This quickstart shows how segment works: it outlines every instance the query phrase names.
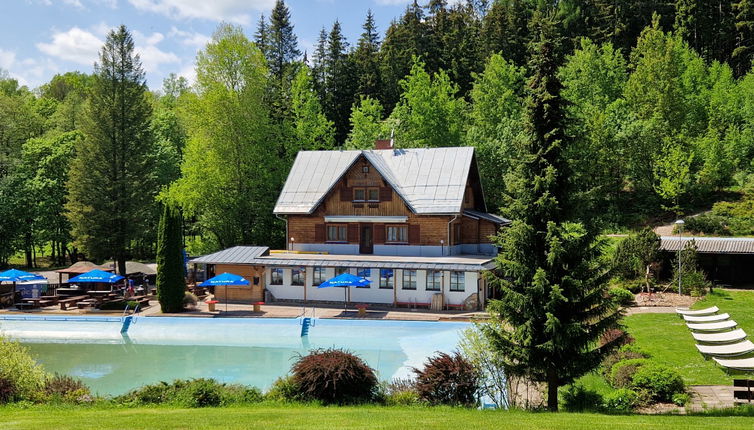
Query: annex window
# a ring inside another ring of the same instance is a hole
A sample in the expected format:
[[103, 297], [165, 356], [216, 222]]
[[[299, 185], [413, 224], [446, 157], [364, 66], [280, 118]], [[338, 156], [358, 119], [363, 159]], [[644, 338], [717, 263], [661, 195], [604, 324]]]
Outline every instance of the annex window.
[[271, 271], [271, 280], [270, 285], [282, 285], [283, 283], [283, 269], [281, 268], [272, 268]]
[[442, 282], [442, 272], [437, 270], [428, 270], [427, 272], [426, 291], [440, 291]]
[[349, 273], [349, 268], [345, 267], [336, 267], [335, 270], [335, 274], [336, 276], [344, 273]]
[[305, 272], [305, 268], [294, 268], [296, 269], [292, 269], [292, 272], [291, 285], [296, 286], [303, 286], [304, 284]]
[[[371, 280], [371, 269], [367, 268], [362, 268], [357, 270], [357, 276], [361, 278], [365, 278]], [[372, 286], [368, 285], [364, 285], [366, 286], [358, 286], [355, 288], [369, 288]]]
[[313, 286], [318, 286], [323, 282], [326, 280], [325, 270], [327, 270], [323, 267], [314, 267], [313, 270]]
[[384, 289], [394, 289], [394, 269], [380, 269], [379, 288]]
[[408, 226], [404, 225], [387, 225], [386, 228], [386, 242], [391, 243], [408, 243]]
[[402, 290], [417, 290], [417, 282], [416, 280], [417, 274], [416, 270], [403, 270], [402, 277]]
[[327, 224], [327, 236], [326, 240], [329, 242], [347, 242], [347, 226], [342, 224]]
[[460, 271], [450, 271], [450, 284], [449, 289], [450, 291], [461, 292], [465, 291], [464, 272]]

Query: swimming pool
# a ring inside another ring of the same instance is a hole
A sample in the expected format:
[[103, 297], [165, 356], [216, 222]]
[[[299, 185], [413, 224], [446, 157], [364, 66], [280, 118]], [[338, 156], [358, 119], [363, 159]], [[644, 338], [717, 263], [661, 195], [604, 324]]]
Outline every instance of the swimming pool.
[[34, 318], [15, 319], [0, 316], [0, 333], [24, 343], [47, 371], [67, 374], [81, 379], [97, 393], [116, 395], [145, 384], [178, 379], [206, 377], [224, 382], [244, 384], [266, 389], [279, 377], [286, 374], [295, 358], [311, 349], [335, 347], [346, 349], [357, 354], [376, 370], [381, 380], [410, 376], [412, 367], [421, 367], [426, 358], [437, 351], [449, 352], [455, 349], [462, 331], [469, 327], [468, 323], [316, 319], [307, 337], [300, 337], [300, 319], [197, 318], [141, 317], [135, 319], [126, 336], [120, 334], [121, 318], [94, 317]]

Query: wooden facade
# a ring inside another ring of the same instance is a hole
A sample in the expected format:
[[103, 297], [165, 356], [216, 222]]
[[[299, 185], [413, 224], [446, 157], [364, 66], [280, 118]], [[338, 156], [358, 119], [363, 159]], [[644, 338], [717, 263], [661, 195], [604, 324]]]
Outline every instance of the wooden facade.
[[265, 267], [242, 264], [217, 264], [214, 268], [214, 273], [219, 274], [227, 272], [239, 275], [250, 281], [250, 286], [227, 286], [215, 287], [214, 295], [218, 300], [232, 302], [255, 302], [264, 300], [264, 292], [266, 280], [265, 275]]
[[[365, 227], [369, 232], [373, 245], [451, 246], [465, 244], [492, 244], [491, 237], [499, 226], [487, 220], [470, 218], [459, 213], [451, 215], [416, 215], [367, 160], [362, 156], [346, 173], [325, 197], [311, 215], [288, 215], [288, 237], [298, 244], [325, 244], [329, 243], [358, 245], [364, 242]], [[481, 209], [481, 187], [474, 164], [464, 194], [463, 209]], [[324, 219], [329, 216], [380, 217], [406, 217], [406, 223], [327, 223]], [[403, 241], [390, 241], [388, 227], [405, 226]], [[328, 235], [328, 227], [335, 228], [341, 227], [342, 236]], [[371, 253], [363, 247], [360, 253]]]

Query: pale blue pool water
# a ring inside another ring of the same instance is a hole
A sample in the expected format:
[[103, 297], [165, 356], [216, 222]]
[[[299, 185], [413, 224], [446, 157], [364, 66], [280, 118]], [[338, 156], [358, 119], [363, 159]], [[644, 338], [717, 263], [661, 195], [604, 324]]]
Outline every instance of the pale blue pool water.
[[461, 332], [470, 325], [465, 323], [433, 322], [341, 320], [317, 319], [307, 338], [300, 337], [300, 319], [170, 318], [137, 318], [125, 338], [120, 333], [121, 323], [119, 318], [67, 317], [66, 320], [43, 320], [32, 318], [22, 320], [0, 319], [0, 333], [23, 342], [47, 371], [67, 374], [81, 379], [97, 393], [113, 395], [124, 393], [144, 384], [190, 378], [214, 378], [223, 382], [246, 384], [266, 389], [280, 376], [287, 374], [294, 359], [312, 349], [335, 347], [347, 349], [357, 354], [376, 370], [381, 380], [410, 376], [412, 367], [421, 367], [426, 358], [438, 351], [451, 352], [456, 348]]

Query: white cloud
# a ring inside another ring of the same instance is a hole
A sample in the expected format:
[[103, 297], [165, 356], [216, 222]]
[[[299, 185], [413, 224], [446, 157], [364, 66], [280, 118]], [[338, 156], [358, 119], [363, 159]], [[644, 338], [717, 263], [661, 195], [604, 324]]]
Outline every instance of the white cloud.
[[166, 52], [153, 45], [140, 46], [142, 47], [137, 46], [135, 49], [141, 58], [144, 70], [149, 73], [157, 71], [162, 63], [163, 64], [180, 63], [180, 58], [175, 54], [171, 52]]
[[14, 51], [10, 51], [0, 48], [0, 67], [8, 72], [10, 76], [18, 81], [20, 85], [25, 85], [29, 87], [33, 87], [42, 83], [44, 79], [55, 73], [59, 72], [59, 66], [50, 59], [45, 59], [39, 60], [31, 58], [23, 58], [19, 59]]
[[37, 43], [36, 45], [39, 50], [48, 55], [80, 64], [91, 65], [96, 61], [99, 50], [104, 42], [90, 32], [77, 27], [73, 27], [66, 32], [54, 32], [51, 43]]
[[7, 70], [10, 70], [14, 65], [16, 61], [16, 53], [12, 51], [7, 51], [0, 48], [0, 68]]
[[263, 11], [271, 9], [274, 4], [274, 0], [128, 0], [136, 9], [161, 14], [173, 19], [205, 19], [213, 21], [227, 21], [240, 24], [249, 25], [251, 20], [250, 16], [246, 11], [250, 10]]
[[180, 30], [177, 27], [173, 26], [168, 36], [171, 37], [177, 37], [181, 39], [180, 43], [184, 45], [194, 47], [197, 49], [201, 49], [205, 47], [210, 41], [212, 37], [196, 32], [191, 32]]

